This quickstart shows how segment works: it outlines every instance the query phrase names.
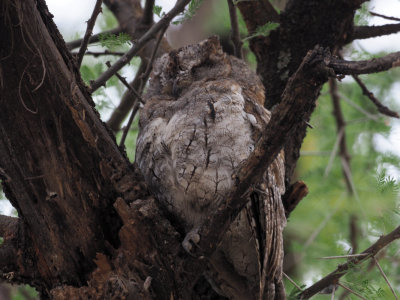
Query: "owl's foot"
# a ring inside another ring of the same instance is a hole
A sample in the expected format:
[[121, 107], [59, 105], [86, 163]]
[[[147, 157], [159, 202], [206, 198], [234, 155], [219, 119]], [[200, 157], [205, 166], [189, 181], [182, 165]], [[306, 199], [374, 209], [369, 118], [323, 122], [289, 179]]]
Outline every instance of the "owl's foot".
[[196, 229], [193, 229], [189, 232], [186, 235], [183, 242], [182, 243], [183, 248], [190, 254], [192, 254], [193, 245], [197, 245], [198, 244], [200, 240], [200, 236], [198, 233], [199, 228], [194, 228]]

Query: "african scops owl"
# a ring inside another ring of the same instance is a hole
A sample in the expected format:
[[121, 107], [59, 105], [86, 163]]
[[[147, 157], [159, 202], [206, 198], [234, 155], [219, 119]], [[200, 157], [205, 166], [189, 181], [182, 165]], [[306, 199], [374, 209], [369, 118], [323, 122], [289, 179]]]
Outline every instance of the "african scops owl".
[[[242, 61], [223, 52], [217, 37], [212, 37], [198, 44], [188, 46], [164, 55], [155, 63], [146, 98], [146, 103], [140, 114], [139, 131], [136, 153], [136, 161], [148, 184], [161, 204], [183, 224], [186, 233], [193, 232], [224, 201], [234, 184], [232, 176], [240, 165], [252, 152], [261, 133], [269, 122], [270, 112], [264, 108], [264, 88], [256, 74]], [[230, 226], [219, 246], [209, 261], [206, 277], [217, 292], [231, 299], [279, 299], [283, 292], [282, 279], [282, 261], [283, 257], [282, 234], [285, 218], [281, 197], [284, 192], [284, 167], [283, 156], [281, 152], [265, 173], [262, 181], [252, 188], [247, 205]]]

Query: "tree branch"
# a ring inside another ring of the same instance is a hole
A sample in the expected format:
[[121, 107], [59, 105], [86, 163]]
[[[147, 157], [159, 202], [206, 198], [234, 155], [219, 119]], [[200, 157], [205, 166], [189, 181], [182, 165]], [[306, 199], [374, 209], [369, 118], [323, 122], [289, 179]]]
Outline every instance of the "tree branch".
[[[144, 101], [139, 93], [131, 86], [129, 84], [124, 77], [122, 77], [118, 72], [114, 74], [116, 75], [116, 77], [120, 80], [122, 84], [132, 92], [139, 100], [143, 105], [144, 103]], [[107, 60], [106, 65], [109, 67], [111, 67], [111, 63], [108, 61]]]
[[358, 26], [354, 27], [354, 30], [352, 34], [349, 38], [348, 42], [350, 42], [357, 39], [366, 39], [376, 37], [398, 33], [400, 30], [400, 24], [385, 24], [387, 25], [375, 26]]
[[380, 17], [388, 20], [399, 21], [400, 21], [400, 18], [392, 17], [380, 14], [370, 11], [370, 14], [374, 16]]
[[[110, 118], [107, 122], [107, 125], [114, 131], [112, 132], [117, 132], [120, 128], [121, 124], [125, 118], [132, 107], [134, 106], [136, 98], [134, 94], [128, 89], [124, 94], [119, 105], [113, 112]], [[146, 81], [143, 77], [143, 75], [146, 71], [148, 64], [147, 60], [142, 60], [140, 64], [134, 79], [129, 85], [136, 90], [140, 90], [142, 83]]]
[[157, 23], [152, 26], [132, 47], [128, 52], [112, 65], [109, 69], [99, 76], [99, 78], [92, 82], [90, 89], [91, 93], [96, 90], [101, 86], [104, 85], [106, 81], [110, 78], [133, 58], [149, 40], [153, 38], [156, 33], [160, 31], [163, 27], [167, 27], [172, 19], [181, 12], [190, 1], [191, 0], [179, 0], [173, 8]]
[[353, 75], [354, 80], [355, 80], [362, 90], [363, 94], [369, 98], [377, 108], [379, 112], [385, 115], [390, 117], [399, 118], [399, 114], [396, 112], [391, 110], [380, 102], [374, 95], [373, 93], [369, 91], [365, 84], [362, 81], [357, 75]]
[[400, 226], [388, 234], [380, 237], [377, 242], [376, 242], [360, 254], [365, 254], [365, 256], [361, 256], [355, 257], [351, 259], [347, 262], [338, 266], [337, 269], [318, 281], [298, 295], [298, 299], [308, 299], [322, 290], [332, 284], [336, 284], [340, 278], [346, 274], [348, 270], [370, 258], [375, 256], [379, 251], [388, 245], [395, 240], [400, 238]]
[[143, 13], [142, 22], [143, 25], [151, 25], [153, 22], [153, 9], [155, 2], [155, 0], [146, 0]]
[[[118, 56], [122, 56], [126, 53], [124, 52], [119, 52], [106, 50], [102, 52], [88, 51], [85, 52], [85, 55], [91, 55], [95, 57], [110, 55]], [[77, 55], [79, 53], [75, 52], [70, 53], [73, 55]]]
[[102, 0], [97, 0], [91, 16], [87, 23], [87, 28], [81, 45], [78, 53], [77, 60], [77, 67], [79, 68], [82, 62], [84, 55], [85, 51], [86, 51], [90, 36], [92, 35], [92, 33], [97, 17], [101, 11]]
[[346, 183], [347, 191], [350, 195], [355, 195], [356, 193], [353, 183], [352, 177], [350, 169], [350, 156], [347, 149], [346, 137], [345, 128], [346, 124], [344, 120], [343, 114], [341, 109], [339, 96], [337, 90], [337, 86], [336, 79], [330, 77], [329, 81], [329, 85], [331, 97], [333, 104], [333, 114], [335, 118], [338, 136], [340, 132], [339, 146], [339, 154], [341, 158], [342, 164], [342, 172]]
[[239, 29], [237, 16], [236, 7], [232, 1], [233, 0], [227, 0], [229, 9], [230, 20], [231, 24], [231, 37], [234, 47], [234, 55], [239, 58], [241, 59], [242, 57], [242, 44], [243, 44], [240, 38], [240, 34]]
[[385, 71], [400, 66], [400, 52], [395, 52], [379, 58], [369, 60], [357, 61], [349, 61], [333, 58], [332, 57], [328, 65], [328, 66], [334, 70], [336, 74], [346, 75], [365, 74], [375, 73]]

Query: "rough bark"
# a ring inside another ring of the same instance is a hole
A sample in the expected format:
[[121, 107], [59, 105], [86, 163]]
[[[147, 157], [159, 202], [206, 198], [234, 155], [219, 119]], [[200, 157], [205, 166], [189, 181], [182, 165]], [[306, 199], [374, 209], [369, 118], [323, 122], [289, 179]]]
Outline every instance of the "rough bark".
[[[5, 239], [5, 245], [15, 245], [15, 263], [2, 269], [3, 278], [12, 282], [26, 282], [36, 287], [44, 297], [86, 299], [86, 295], [91, 295], [100, 299], [108, 293], [132, 294], [145, 293], [143, 283], [149, 275], [167, 295], [172, 289], [172, 283], [165, 284], [171, 276], [160, 270], [153, 276], [151, 270], [141, 267], [147, 274], [138, 272], [130, 276], [127, 271], [129, 260], [124, 261], [121, 257], [132, 257], [139, 266], [152, 259], [148, 254], [157, 249], [150, 234], [144, 234], [149, 227], [141, 224], [138, 217], [131, 220], [128, 207], [121, 208], [121, 204], [112, 206], [119, 195], [127, 202], [146, 196], [146, 189], [126, 158], [118, 148], [112, 135], [100, 120], [92, 101], [57, 30], [43, 1], [3, 1], [0, 10], [1, 60], [1, 78], [0, 153], [1, 177], [5, 194], [17, 210], [19, 215], [18, 230]], [[126, 280], [125, 289], [107, 289], [107, 283], [123, 284]], [[161, 261], [155, 261], [150, 264], [153, 268], [160, 268]], [[80, 291], [73, 287], [86, 286], [89, 281], [89, 286]], [[71, 288], [53, 289], [66, 284]], [[7, 262], [7, 256], [1, 255], [0, 259]], [[134, 246], [141, 240], [140, 248]], [[163, 278], [163, 285], [156, 281]], [[147, 258], [140, 259], [144, 252]], [[119, 271], [123, 278], [117, 276]]]

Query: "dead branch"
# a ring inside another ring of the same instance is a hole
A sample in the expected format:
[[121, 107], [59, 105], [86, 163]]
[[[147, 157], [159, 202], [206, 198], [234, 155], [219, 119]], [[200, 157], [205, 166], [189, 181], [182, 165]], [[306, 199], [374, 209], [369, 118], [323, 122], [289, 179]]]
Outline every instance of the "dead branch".
[[167, 27], [172, 19], [181, 12], [190, 1], [191, 0], [179, 0], [176, 4], [159, 22], [155, 24], [134, 44], [130, 50], [117, 61], [106, 71], [101, 75], [100, 74], [99, 78], [92, 82], [90, 89], [92, 92], [96, 90], [101, 86], [118, 71], [124, 66], [141, 50], [143, 46], [159, 32], [162, 28]]
[[91, 16], [87, 23], [87, 28], [81, 45], [78, 53], [77, 60], [77, 67], [79, 68], [82, 62], [84, 55], [85, 51], [86, 51], [90, 36], [92, 35], [92, 33], [97, 17], [100, 14], [101, 10], [102, 0], [97, 0]]
[[400, 30], [400, 24], [385, 24], [387, 25], [373, 26], [358, 26], [354, 27], [354, 29], [353, 33], [349, 38], [348, 42], [350, 42], [357, 39], [366, 39], [371, 38], [398, 33]]
[[286, 192], [282, 198], [282, 201], [285, 208], [285, 213], [287, 218], [288, 218], [291, 212], [296, 208], [299, 203], [308, 193], [308, 189], [306, 184], [302, 181], [298, 181], [293, 184], [290, 187]]
[[308, 299], [322, 290], [332, 284], [336, 284], [340, 278], [346, 274], [351, 268], [378, 254], [378, 252], [391, 243], [395, 240], [400, 238], [400, 226], [388, 234], [380, 237], [378, 241], [362, 252], [365, 256], [361, 256], [355, 257], [351, 259], [347, 262], [338, 266], [336, 270], [332, 272], [299, 294], [298, 299]]
[[[91, 35], [88, 41], [89, 44], [96, 43], [100, 41], [100, 37], [103, 35], [113, 34], [117, 35], [123, 31], [119, 28], [116, 28], [111, 30], [103, 32], [97, 34]], [[66, 47], [67, 46], [69, 50], [72, 50], [79, 47], [82, 43], [83, 39], [76, 39], [78, 40], [71, 41], [66, 43]]]
[[357, 75], [353, 75], [354, 80], [355, 80], [362, 90], [363, 94], [369, 98], [377, 108], [379, 112], [385, 115], [390, 117], [399, 118], [399, 114], [396, 112], [391, 110], [386, 106], [381, 103], [374, 95], [373, 93], [369, 91], [365, 84], [362, 81]]
[[334, 70], [336, 74], [346, 75], [365, 74], [376, 73], [388, 70], [400, 66], [400, 52], [395, 52], [379, 58], [369, 60], [357, 61], [349, 61], [333, 58], [332, 57], [328, 65], [328, 66]]
[[243, 44], [240, 38], [240, 35], [238, 23], [236, 8], [232, 0], [227, 0], [229, 9], [230, 20], [231, 24], [231, 37], [234, 47], [234, 55], [239, 58], [241, 59], [242, 57], [242, 44]]

